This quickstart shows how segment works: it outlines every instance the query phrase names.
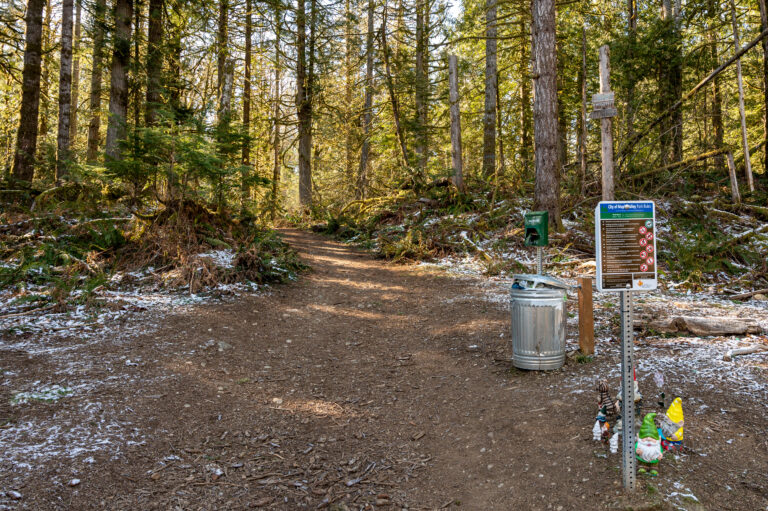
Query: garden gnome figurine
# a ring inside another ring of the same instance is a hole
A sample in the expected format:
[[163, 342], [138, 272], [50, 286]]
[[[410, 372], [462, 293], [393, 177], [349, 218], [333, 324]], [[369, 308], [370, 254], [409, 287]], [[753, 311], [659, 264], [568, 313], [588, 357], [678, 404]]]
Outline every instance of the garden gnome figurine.
[[653, 467], [663, 458], [663, 450], [661, 445], [659, 433], [654, 421], [656, 413], [647, 413], [644, 418], [638, 434], [638, 439], [636, 443], [636, 458], [645, 465], [637, 470], [640, 473], [646, 473], [646, 465], [651, 469], [647, 471], [654, 477], [659, 473]]
[[681, 397], [676, 397], [668, 409], [665, 415], [661, 416], [659, 431], [661, 435], [662, 445], [665, 450], [677, 450], [682, 449], [684, 418]]

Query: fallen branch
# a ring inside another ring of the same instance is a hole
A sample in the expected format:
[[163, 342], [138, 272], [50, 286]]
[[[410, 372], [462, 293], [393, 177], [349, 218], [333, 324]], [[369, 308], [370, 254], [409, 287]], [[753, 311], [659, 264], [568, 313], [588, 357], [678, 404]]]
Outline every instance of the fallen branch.
[[636, 174], [628, 176], [627, 177], [632, 180], [642, 178], [669, 170], [672, 170], [679, 167], [688, 165], [695, 162], [717, 156], [728, 152], [730, 148], [725, 147], [694, 156], [660, 167]]
[[723, 356], [723, 361], [732, 361], [735, 356], [751, 354], [768, 351], [768, 346], [750, 346], [748, 347], [738, 348], [730, 350]]
[[768, 288], [759, 289], [754, 291], [732, 295], [727, 298], [733, 300], [741, 300], [746, 299], [758, 294], [768, 294]]
[[49, 310], [57, 306], [59, 304], [52, 304], [47, 306], [16, 313], [13, 313], [0, 316], [0, 319], [4, 319], [21, 316], [38, 312], [41, 312]]

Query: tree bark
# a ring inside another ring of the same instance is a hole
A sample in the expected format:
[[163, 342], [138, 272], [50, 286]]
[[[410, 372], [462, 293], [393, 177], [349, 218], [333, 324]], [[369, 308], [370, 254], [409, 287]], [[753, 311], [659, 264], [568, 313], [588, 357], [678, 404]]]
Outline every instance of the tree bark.
[[453, 183], [459, 190], [464, 191], [462, 149], [459, 96], [458, 75], [458, 60], [456, 55], [449, 55], [449, 92], [450, 110], [451, 126], [450, 131], [452, 152], [451, 150], [453, 173]]
[[496, 0], [486, 0], [485, 7], [486, 20], [485, 33], [485, 83], [483, 129], [483, 176], [487, 178], [493, 175], [496, 170], [496, 131], [497, 109], [497, 19], [497, 5]]
[[[719, 149], [723, 147], [724, 141], [724, 130], [722, 116], [722, 102], [719, 77], [715, 77], [713, 81], [712, 106], [712, 114], [711, 116], [714, 134], [714, 148]], [[710, 28], [708, 35], [710, 50], [710, 54], [713, 70], [717, 65], [717, 43], [713, 28]], [[723, 170], [725, 166], [725, 161], [724, 156], [720, 155], [714, 158], [715, 171], [719, 172]], [[710, 5], [715, 4], [712, 1]]]
[[561, 225], [559, 197], [558, 122], [556, 38], [555, 34], [556, 20], [555, 0], [532, 0], [532, 13], [533, 48], [534, 56], [533, 63], [534, 101], [533, 109], [536, 175], [534, 197], [534, 207], [538, 210], [545, 210], [549, 212], [550, 221], [559, 229]]
[[94, 6], [93, 16], [92, 20], [94, 33], [93, 45], [89, 108], [91, 116], [88, 129], [87, 152], [86, 158], [89, 163], [95, 163], [98, 158], [101, 101], [102, 83], [102, 76], [104, 36], [104, 29], [106, 5], [106, 0], [97, 0]]
[[[505, 152], [503, 141], [503, 128], [502, 130], [503, 112], [500, 100], [499, 75], [497, 71], [496, 78], [496, 103], [497, 107], [496, 124], [496, 131], [498, 143], [498, 171], [497, 175], [505, 176], [506, 172]], [[498, 180], [493, 186], [498, 187]]]
[[356, 199], [360, 200], [366, 196], [367, 182], [367, 173], [370, 145], [370, 137], [372, 114], [373, 86], [373, 53], [374, 19], [374, 0], [368, 0], [367, 24], [366, 45], [366, 79], [363, 120], [363, 139], [358, 176]]
[[[252, 0], [246, 0], [245, 35], [244, 75], [243, 92], [243, 134], [242, 155], [241, 159], [243, 167], [250, 167], [250, 146], [251, 142], [250, 137], [251, 81], [252, 40]], [[247, 183], [248, 171], [243, 171], [241, 182], [241, 189], [243, 199], [247, 198], [250, 193], [250, 188]]]
[[20, 119], [13, 165], [13, 177], [19, 180], [31, 182], [34, 176], [34, 167], [38, 130], [38, 117], [40, 98], [40, 85], [42, 42], [42, 13], [46, 2], [42, 0], [29, 0], [27, 4], [24, 61], [22, 75], [22, 95], [20, 111]]
[[183, 5], [181, 0], [171, 0], [173, 21], [169, 24], [172, 30], [169, 40], [168, 63], [169, 72], [168, 83], [170, 107], [173, 113], [175, 122], [178, 123], [180, 119], [181, 109], [181, 94], [183, 85], [181, 78], [181, 68], [182, 36], [186, 22], [182, 8]]
[[403, 164], [406, 168], [410, 167], [406, 142], [400, 118], [400, 112], [399, 103], [394, 86], [394, 81], [392, 76], [389, 49], [387, 42], [387, 5], [385, 0], [383, 10], [381, 30], [381, 38], [382, 52], [385, 65], [385, 71], [386, 81], [393, 113], [393, 122], [399, 144]]
[[[739, 110], [741, 126], [741, 135], [745, 166], [745, 175], [750, 191], [754, 192], [754, 183], [751, 165], [751, 161], [748, 142], [744, 100], [744, 93], [742, 76], [741, 59], [738, 59], [736, 63], [736, 69], [738, 89], [739, 105]], [[730, 0], [734, 40], [734, 52], [738, 53], [740, 46], [738, 26], [736, 16], [736, 10], [733, 0]]]
[[[355, 120], [355, 115], [353, 103], [354, 72], [352, 63], [353, 53], [353, 17], [350, 0], [345, 0], [345, 55], [344, 59], [345, 81], [345, 128], [345, 175], [351, 184], [354, 178], [354, 173], [353, 135]], [[370, 44], [365, 51], [370, 52]]]
[[162, 101], [163, 45], [163, 14], [165, 10], [165, 0], [149, 0], [148, 35], [146, 64], [147, 68], [147, 85], [145, 119], [147, 126], [154, 126], [157, 120], [156, 112]]
[[[587, 70], [587, 51], [586, 28], [582, 27], [582, 44], [581, 48], [582, 58], [579, 74], [579, 81], [581, 97], [581, 104], [578, 129], [579, 161], [580, 166], [579, 181], [579, 187], [581, 195], [584, 196], [586, 192], [586, 186], [587, 164], [588, 160], [587, 153], [587, 141], [588, 137], [587, 122], [587, 80], [586, 76]], [[628, 119], [628, 126], [632, 126]], [[628, 0], [631, 3], [635, 0]]]
[[72, 84], [73, 0], [62, 0], [62, 18], [59, 87], [59, 97], [56, 168], [56, 180], [59, 184], [68, 177], [68, 162], [70, 155], [71, 88]]
[[523, 173], [527, 174], [530, 168], [530, 152], [533, 147], [531, 136], [532, 113], [531, 108], [531, 75], [529, 69], [530, 63], [530, 57], [526, 50], [527, 46], [524, 42], [529, 40], [524, 16], [521, 13], [520, 18], [520, 64], [519, 62], [521, 80], [520, 87], [521, 93], [520, 102], [521, 110], [520, 115], [521, 123], [520, 127], [521, 135], [520, 157], [522, 162]]
[[312, 105], [311, 105], [309, 76], [307, 71], [306, 18], [305, 0], [298, 0], [296, 23], [297, 23], [297, 85], [296, 102], [298, 122], [299, 152], [299, 199], [301, 207], [305, 209], [311, 207], [312, 195], [311, 170]]
[[133, 11], [133, 0], [116, 0], [115, 9], [115, 23], [114, 46], [111, 67], [111, 75], [109, 113], [105, 152], [108, 159], [119, 160], [121, 156], [119, 141], [125, 138], [126, 119], [128, 103], [128, 88], [127, 73], [130, 60], [131, 22]]
[[140, 61], [140, 56], [141, 38], [143, 34], [143, 20], [142, 13], [144, 5], [144, 0], [135, 0], [134, 8], [133, 39], [133, 45], [134, 51], [133, 55], [134, 69], [129, 69], [130, 73], [129, 83], [130, 95], [129, 105], [133, 111], [133, 125], [135, 129], [139, 129], [141, 122], [141, 111], [142, 107], [141, 94], [141, 82], [138, 78], [138, 72], [136, 67]]
[[626, 127], [627, 139], [631, 139], [634, 135], [634, 118], [635, 110], [634, 101], [635, 91], [634, 68], [633, 57], [634, 55], [633, 48], [636, 41], [637, 29], [637, 7], [636, 0], [627, 0], [627, 30], [630, 44], [628, 52], [628, 57], [630, 69], [630, 74], [627, 86], [626, 105]]
[[228, 22], [229, 0], [219, 0], [219, 11], [217, 35], [217, 86], [218, 116], [220, 123], [223, 119], [225, 108], [224, 102], [225, 96], [224, 91], [226, 79], [226, 70], [228, 58]]
[[[763, 90], [764, 94], [763, 99], [763, 107], [764, 113], [763, 118], [764, 140], [764, 175], [768, 175], [768, 39], [762, 39], [763, 57]], [[761, 30], [764, 31], [768, 29], [768, 13], [765, 0], [758, 0], [761, 20]]]
[[425, 18], [426, 12], [429, 8], [429, 0], [417, 0], [416, 11], [416, 21], [415, 88], [416, 130], [416, 138], [415, 151], [420, 179], [424, 179], [427, 160], [427, 92], [428, 40]]
[[71, 146], [75, 146], [77, 139], [79, 104], [80, 70], [80, 51], [81, 29], [81, 22], [82, 0], [76, 0], [73, 48], [73, 59], [71, 105], [70, 142]]
[[274, 221], [279, 203], [278, 197], [279, 189], [281, 163], [280, 165], [281, 143], [280, 123], [281, 109], [281, 52], [280, 48], [282, 28], [282, 14], [279, 2], [275, 8], [275, 66], [274, 70], [275, 82], [274, 115], [273, 128], [274, 132], [273, 145], [273, 162], [272, 185], [270, 211], [271, 220]]
[[51, 110], [50, 90], [51, 80], [50, 78], [51, 70], [54, 66], [53, 57], [53, 35], [54, 31], [51, 26], [52, 20], [52, 0], [47, 0], [45, 6], [45, 16], [43, 21], [42, 38], [42, 71], [40, 87], [40, 108], [39, 119], [35, 122], [39, 122], [38, 137], [46, 140], [49, 129], [49, 119], [53, 117]]

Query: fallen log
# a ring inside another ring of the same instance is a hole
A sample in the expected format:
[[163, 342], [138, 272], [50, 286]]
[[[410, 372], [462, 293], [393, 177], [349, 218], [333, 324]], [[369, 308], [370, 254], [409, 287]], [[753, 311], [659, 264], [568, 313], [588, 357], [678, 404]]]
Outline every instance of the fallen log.
[[723, 356], [723, 361], [732, 361], [735, 356], [751, 354], [768, 351], [768, 346], [750, 346], [748, 347], [738, 348], [730, 350]]
[[635, 322], [635, 328], [643, 330], [652, 330], [662, 333], [683, 333], [688, 332], [697, 336], [740, 335], [762, 333], [762, 328], [757, 320], [748, 318], [728, 317], [674, 316]]

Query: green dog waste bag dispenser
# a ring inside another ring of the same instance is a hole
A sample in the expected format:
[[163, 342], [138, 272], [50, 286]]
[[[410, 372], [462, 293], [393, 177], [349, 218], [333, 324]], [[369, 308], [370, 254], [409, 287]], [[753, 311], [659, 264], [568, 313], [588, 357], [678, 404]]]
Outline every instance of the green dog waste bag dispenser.
[[543, 247], [548, 245], [548, 211], [536, 211], [534, 212], [525, 213], [525, 245], [528, 246]]

